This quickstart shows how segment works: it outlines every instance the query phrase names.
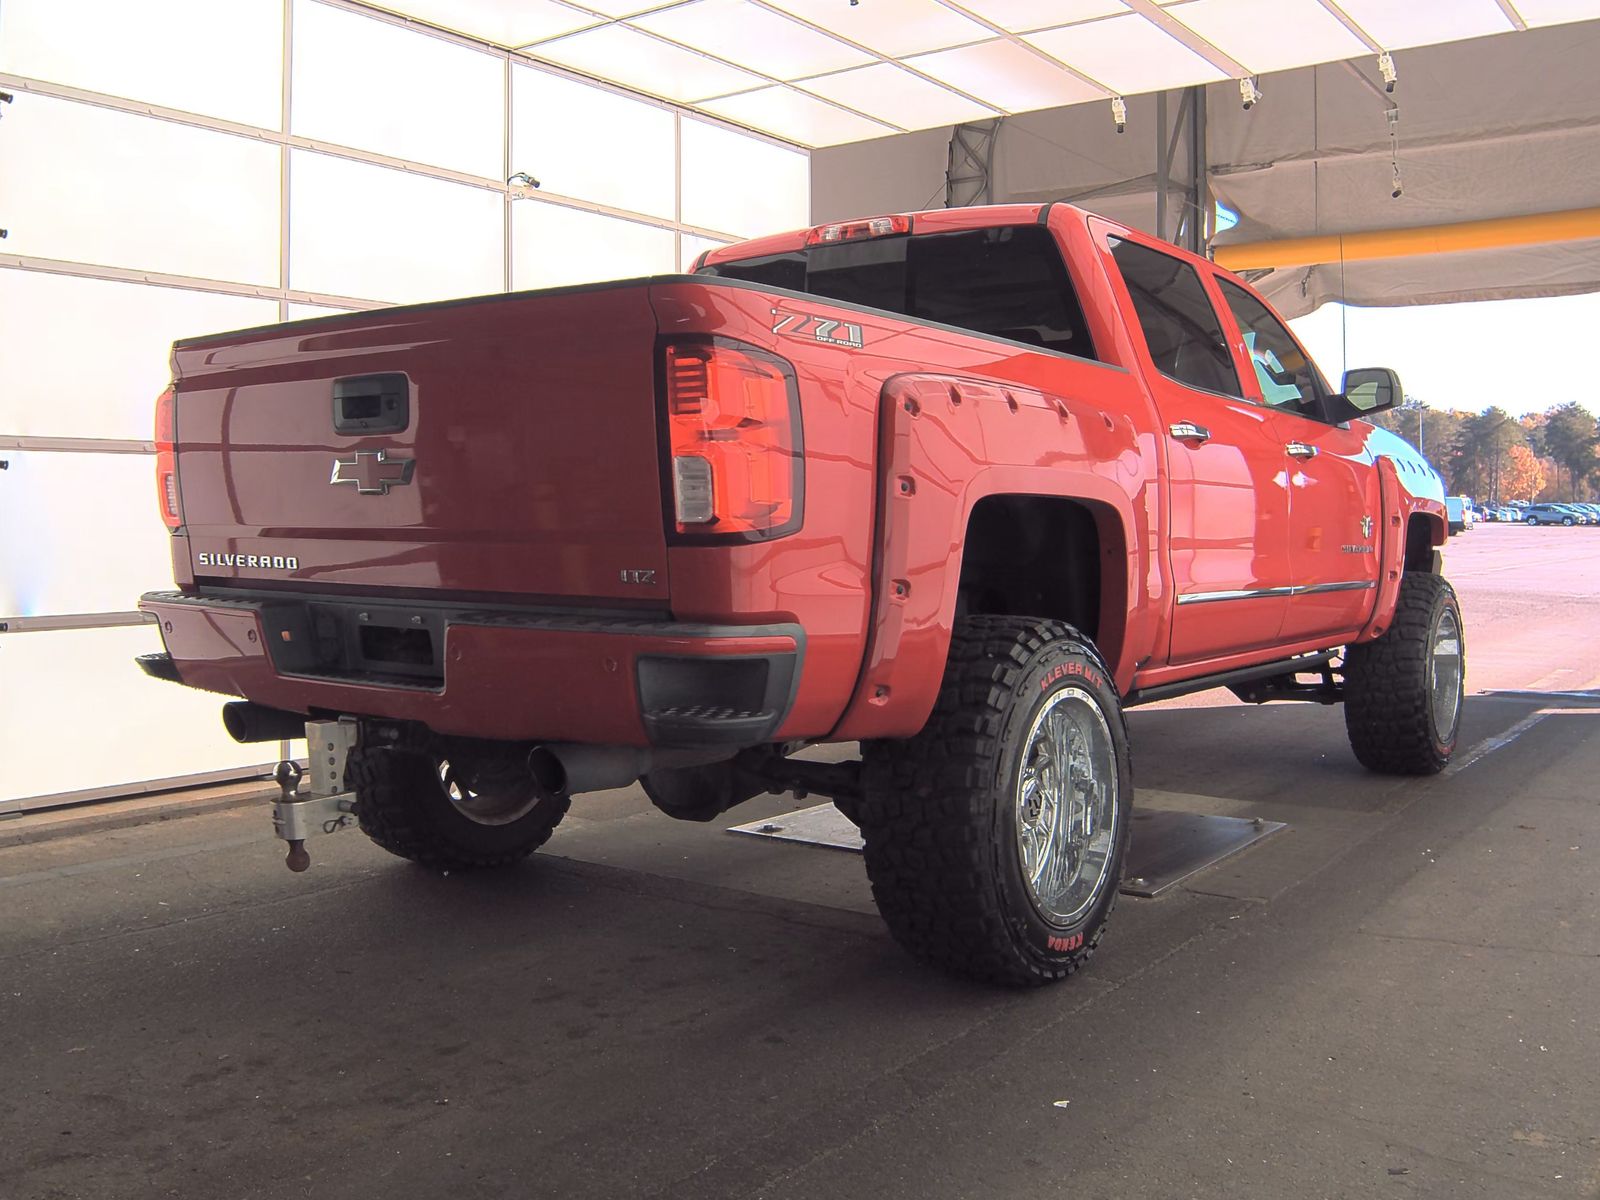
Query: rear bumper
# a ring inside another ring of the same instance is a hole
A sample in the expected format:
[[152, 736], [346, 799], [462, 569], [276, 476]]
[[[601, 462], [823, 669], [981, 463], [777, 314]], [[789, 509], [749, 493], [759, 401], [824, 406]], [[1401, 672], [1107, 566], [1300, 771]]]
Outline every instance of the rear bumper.
[[[645, 746], [745, 746], [770, 741], [793, 705], [804, 656], [805, 636], [799, 625], [734, 626], [531, 614], [524, 611], [411, 606], [397, 601], [238, 599], [158, 591], [142, 597], [139, 608], [157, 618], [167, 653], [140, 660], [147, 674], [293, 712], [358, 715], [421, 723], [437, 733], [495, 739]], [[384, 664], [366, 656], [368, 651], [395, 658]], [[368, 626], [383, 635], [368, 641]]]

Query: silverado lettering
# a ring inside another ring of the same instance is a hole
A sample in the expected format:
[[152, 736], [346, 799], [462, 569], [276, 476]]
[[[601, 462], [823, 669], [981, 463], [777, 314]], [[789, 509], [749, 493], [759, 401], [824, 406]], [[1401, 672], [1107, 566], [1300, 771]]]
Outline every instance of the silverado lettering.
[[195, 565], [200, 566], [216, 566], [296, 570], [299, 565], [298, 558], [293, 556], [263, 556], [200, 552], [195, 555]]

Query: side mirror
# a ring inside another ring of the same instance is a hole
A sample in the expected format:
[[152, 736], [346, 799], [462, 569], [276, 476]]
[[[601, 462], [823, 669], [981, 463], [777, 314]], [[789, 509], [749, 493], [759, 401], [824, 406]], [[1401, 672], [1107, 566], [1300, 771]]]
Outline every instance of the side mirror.
[[1343, 377], [1343, 398], [1354, 411], [1353, 416], [1362, 417], [1392, 408], [1401, 402], [1404, 394], [1396, 372], [1386, 368], [1349, 369]]

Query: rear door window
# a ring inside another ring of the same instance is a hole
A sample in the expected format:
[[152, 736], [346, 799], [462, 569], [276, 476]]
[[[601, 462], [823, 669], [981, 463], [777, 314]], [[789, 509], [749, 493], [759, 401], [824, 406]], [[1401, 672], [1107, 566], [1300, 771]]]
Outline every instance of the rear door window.
[[911, 316], [1054, 351], [1092, 359], [1096, 356], [1079, 301], [1055, 241], [1046, 226], [1028, 225], [936, 234], [879, 238], [814, 246], [799, 251], [706, 266], [699, 272], [778, 287]]
[[1241, 398], [1243, 392], [1218, 317], [1192, 264], [1128, 240], [1114, 237], [1107, 239], [1114, 259], [1128, 289], [1151, 356], [1159, 372], [1188, 386]]

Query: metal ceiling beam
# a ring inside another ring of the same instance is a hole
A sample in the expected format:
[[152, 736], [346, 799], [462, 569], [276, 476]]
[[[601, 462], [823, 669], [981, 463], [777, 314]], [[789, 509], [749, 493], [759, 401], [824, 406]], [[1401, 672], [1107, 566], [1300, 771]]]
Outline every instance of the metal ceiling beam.
[[1369, 51], [1376, 54], [1382, 51], [1381, 45], [1347, 14], [1335, 0], [1317, 0], [1322, 7], [1365, 45]]
[[1255, 74], [1249, 69], [1189, 28], [1152, 0], [1122, 0], [1130, 9], [1163, 31], [1227, 76], [1235, 79]]
[[1517, 31], [1526, 31], [1527, 24], [1515, 7], [1511, 0], [1496, 0], [1498, 6]]
[[[1162, 92], [1156, 95], [1155, 172], [1156, 236], [1199, 254], [1204, 254], [1209, 220], [1209, 186], [1206, 163], [1205, 86], [1197, 85], [1185, 89], [1175, 117], [1168, 125], [1168, 93]], [[1174, 189], [1173, 168], [1181, 145], [1184, 149], [1179, 208], [1175, 227], [1169, 219], [1170, 196]]]

